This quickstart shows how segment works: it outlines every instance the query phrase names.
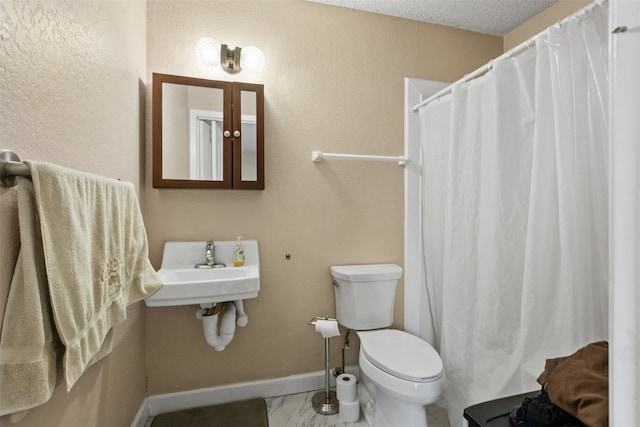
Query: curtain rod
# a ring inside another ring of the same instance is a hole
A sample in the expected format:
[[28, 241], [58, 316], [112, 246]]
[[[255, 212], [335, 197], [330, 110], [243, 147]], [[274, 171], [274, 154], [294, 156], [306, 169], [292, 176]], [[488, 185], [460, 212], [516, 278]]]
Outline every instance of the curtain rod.
[[[548, 31], [549, 27], [506, 52], [496, 58], [491, 60], [471, 73], [456, 81], [433, 95], [411, 107], [411, 111], [415, 112], [420, 108], [441, 97], [451, 92], [454, 85], [461, 83], [465, 83], [491, 70], [494, 62], [517, 55], [527, 50], [535, 45], [537, 39], [544, 35]], [[558, 27], [565, 24], [570, 21], [607, 2], [609, 0], [597, 0], [592, 3], [577, 11], [551, 26]]]
[[451, 93], [453, 86], [460, 83], [465, 83], [472, 80], [481, 75], [491, 70], [493, 66], [493, 62], [506, 58], [510, 58], [511, 56], [515, 56], [527, 50], [535, 44], [535, 37], [527, 40], [514, 48], [492, 60], [469, 74], [467, 74], [462, 78], [458, 80], [426, 99], [412, 106], [411, 111], [415, 112], [420, 108], [445, 95]]

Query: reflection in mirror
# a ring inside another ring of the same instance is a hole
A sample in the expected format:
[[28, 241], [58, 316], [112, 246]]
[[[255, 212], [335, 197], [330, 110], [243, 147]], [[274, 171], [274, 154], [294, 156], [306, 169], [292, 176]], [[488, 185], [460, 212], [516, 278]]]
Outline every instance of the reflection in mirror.
[[208, 110], [190, 109], [190, 127], [189, 142], [190, 157], [189, 166], [189, 178], [197, 180], [214, 180], [218, 181], [223, 179], [223, 116], [221, 112]]
[[164, 83], [162, 87], [163, 104], [162, 109], [162, 123], [163, 179], [223, 180], [222, 148], [223, 144], [222, 132], [223, 108], [224, 96], [223, 89], [175, 84]]
[[241, 176], [242, 181], [257, 181], [257, 144], [256, 111], [256, 92], [243, 90], [241, 92], [241, 112], [242, 116], [241, 123], [242, 134], [241, 157], [242, 161]]

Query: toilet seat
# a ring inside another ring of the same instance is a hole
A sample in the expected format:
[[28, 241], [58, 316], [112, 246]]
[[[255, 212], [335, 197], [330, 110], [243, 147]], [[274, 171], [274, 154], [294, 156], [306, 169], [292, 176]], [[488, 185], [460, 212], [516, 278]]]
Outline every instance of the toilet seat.
[[415, 336], [403, 331], [391, 329], [357, 332], [360, 338], [362, 354], [377, 368], [391, 375], [408, 381], [424, 383], [434, 381], [442, 377], [443, 373], [443, 366], [439, 355], [429, 343]]

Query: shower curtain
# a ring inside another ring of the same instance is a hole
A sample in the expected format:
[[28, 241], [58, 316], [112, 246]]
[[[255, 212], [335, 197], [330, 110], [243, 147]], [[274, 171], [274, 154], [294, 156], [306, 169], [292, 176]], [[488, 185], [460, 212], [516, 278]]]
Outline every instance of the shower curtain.
[[545, 359], [568, 355], [590, 342], [608, 339], [608, 163], [607, 6], [602, 4], [587, 8], [576, 18], [550, 28], [536, 38], [534, 47], [515, 57], [496, 60], [487, 74], [470, 82], [453, 84], [452, 93], [420, 109], [422, 172], [422, 221], [424, 268], [434, 328], [448, 383], [445, 399], [453, 426], [461, 425], [463, 408], [475, 403], [538, 389], [536, 378], [544, 369]]

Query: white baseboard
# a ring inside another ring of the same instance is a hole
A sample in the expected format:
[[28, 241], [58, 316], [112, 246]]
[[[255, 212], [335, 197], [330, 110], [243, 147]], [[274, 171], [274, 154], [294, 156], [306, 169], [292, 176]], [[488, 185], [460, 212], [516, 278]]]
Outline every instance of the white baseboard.
[[[148, 418], [159, 414], [198, 407], [213, 405], [261, 397], [265, 398], [281, 396], [319, 390], [325, 387], [325, 371], [318, 371], [273, 379], [233, 384], [223, 386], [191, 390], [180, 392], [148, 396], [143, 402], [130, 427], [144, 427]], [[359, 376], [359, 366], [348, 366], [345, 372]], [[331, 374], [330, 379], [330, 386], [335, 387], [335, 378]]]
[[147, 421], [149, 417], [149, 404], [148, 399], [149, 398], [145, 397], [134, 419], [131, 424], [131, 427], [145, 427]]

